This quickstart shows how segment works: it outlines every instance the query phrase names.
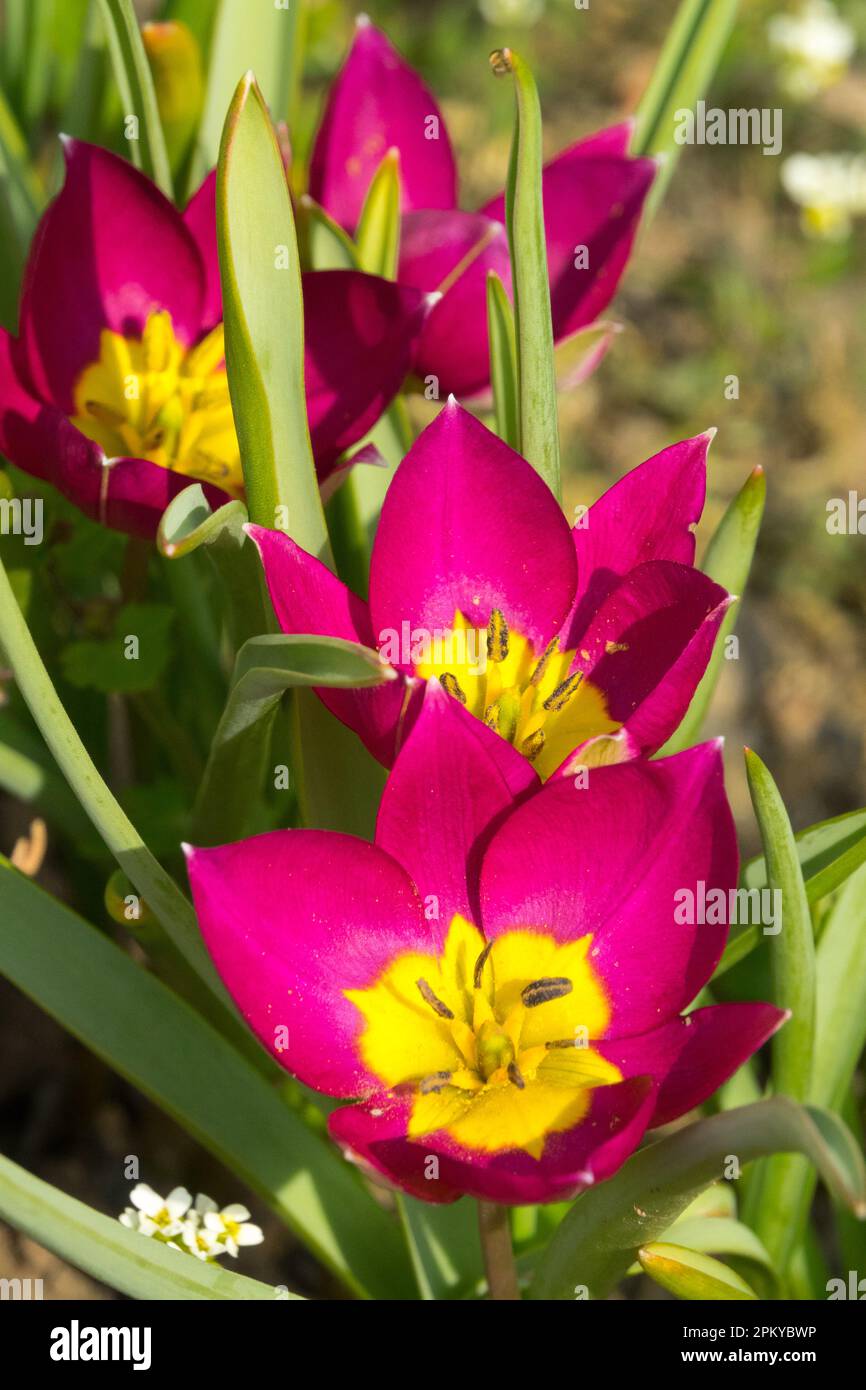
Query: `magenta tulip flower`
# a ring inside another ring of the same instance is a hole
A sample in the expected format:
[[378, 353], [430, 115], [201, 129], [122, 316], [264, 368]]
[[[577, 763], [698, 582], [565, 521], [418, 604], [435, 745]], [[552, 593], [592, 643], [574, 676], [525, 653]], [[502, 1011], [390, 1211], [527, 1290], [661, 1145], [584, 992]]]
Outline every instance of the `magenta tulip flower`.
[[706, 744], [665, 760], [594, 769], [581, 791], [559, 779], [516, 804], [493, 748], [496, 738], [431, 681], [423, 710], [388, 779], [379, 813], [375, 843], [316, 829], [279, 831], [219, 848], [188, 850], [192, 891], [205, 942], [244, 1018], [276, 1061], [317, 1091], [354, 1102], [330, 1115], [330, 1134], [348, 1153], [415, 1197], [450, 1202], [463, 1194], [502, 1203], [540, 1203], [570, 1195], [611, 1175], [636, 1148], [646, 1130], [679, 1117], [710, 1096], [778, 1027], [785, 1015], [766, 1003], [728, 1004], [682, 1013], [710, 977], [723, 949], [727, 927], [683, 920], [683, 889], [727, 899], [737, 880], [737, 852], [718, 744]]
[[[496, 270], [510, 292], [511, 276], [506, 233], [504, 195], [495, 198], [476, 213], [458, 210], [455, 162], [444, 120], [434, 97], [379, 30], [363, 18], [343, 68], [333, 84], [312, 155], [309, 192], [348, 232], [354, 232], [371, 179], [386, 153], [396, 149], [400, 160], [403, 216], [398, 280], [403, 284], [444, 294], [425, 326], [414, 362], [417, 377], [436, 377], [441, 391], [469, 398], [489, 387], [486, 287], [487, 271]], [[572, 145], [544, 168], [543, 189], [554, 333], [557, 342], [572, 337], [594, 324], [613, 296], [628, 259], [644, 203], [657, 169], [655, 160], [628, 156], [631, 123], [623, 123]], [[577, 362], [576, 380], [593, 369], [609, 343], [613, 328], [594, 336]]]
[[397, 469], [385, 501], [373, 549], [369, 606], [356, 597], [321, 563], [279, 532], [249, 527], [260, 550], [273, 605], [283, 631], [342, 637], [376, 647], [400, 678], [369, 690], [319, 690], [319, 695], [336, 716], [358, 733], [372, 754], [389, 767], [419, 710], [422, 682], [435, 675], [454, 698], [526, 757], [524, 782], [549, 777], [579, 753], [580, 762], [616, 761], [656, 751], [679, 725], [705, 667], [731, 596], [694, 568], [694, 527], [703, 507], [709, 433], [673, 446], [633, 471], [607, 492], [571, 530], [551, 492], [530, 465], [452, 400], [421, 435]]
[[[215, 177], [212, 173], [181, 215], [148, 179], [123, 159], [97, 147], [74, 141], [66, 142], [66, 181], [39, 224], [26, 270], [17, 340], [0, 331], [0, 450], [20, 468], [52, 483], [90, 516], [122, 531], [153, 536], [168, 501], [192, 480], [202, 481], [214, 506], [242, 493], [242, 475], [225, 368], [214, 202]], [[430, 302], [423, 292], [349, 270], [305, 275], [306, 378], [311, 434], [321, 479], [332, 471], [339, 455], [365, 434], [403, 384]]]

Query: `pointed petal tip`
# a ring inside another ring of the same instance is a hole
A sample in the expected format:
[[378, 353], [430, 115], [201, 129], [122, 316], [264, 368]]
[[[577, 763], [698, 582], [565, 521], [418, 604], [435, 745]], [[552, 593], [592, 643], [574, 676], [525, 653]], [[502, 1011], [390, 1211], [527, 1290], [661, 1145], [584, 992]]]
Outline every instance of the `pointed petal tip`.
[[196, 852], [196, 847], [182, 840], [181, 845], [181, 850], [188, 863]]
[[365, 12], [360, 12], [356, 17], [355, 24], [356, 30], [372, 27], [372, 21], [369, 15]]

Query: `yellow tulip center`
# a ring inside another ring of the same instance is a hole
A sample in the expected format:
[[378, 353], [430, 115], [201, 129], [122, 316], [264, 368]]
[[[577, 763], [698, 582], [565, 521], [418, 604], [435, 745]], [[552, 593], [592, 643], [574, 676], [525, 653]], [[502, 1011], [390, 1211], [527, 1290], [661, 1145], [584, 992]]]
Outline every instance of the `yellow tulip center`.
[[370, 988], [345, 991], [366, 1020], [359, 1047], [365, 1064], [389, 1089], [409, 1090], [413, 1098], [408, 1133], [414, 1140], [442, 1130], [467, 1148], [491, 1152], [520, 1148], [538, 1159], [548, 1136], [571, 1128], [587, 1115], [593, 1088], [621, 1081], [621, 1072], [591, 1044], [604, 1035], [611, 1013], [606, 993], [589, 960], [592, 936], [562, 945], [546, 934], [516, 928], [488, 943], [472, 923], [457, 914], [452, 920], [441, 957], [410, 951], [396, 958]]
[[108, 457], [140, 457], [194, 479], [217, 485], [233, 497], [242, 496], [243, 481], [224, 362], [223, 325], [217, 327], [190, 350], [176, 339], [170, 314], [161, 312], [149, 315], [141, 337], [127, 337], [105, 328], [100, 335], [100, 358], [83, 369], [74, 388], [75, 411], [71, 422], [100, 446]]
[[456, 612], [452, 629], [422, 644], [421, 659], [415, 663], [416, 674], [424, 679], [437, 676], [446, 690], [531, 760], [542, 778], [548, 778], [575, 749], [587, 739], [614, 733], [622, 726], [610, 718], [603, 693], [579, 672], [570, 672], [576, 651], [561, 651], [556, 637], [539, 657], [529, 639], [509, 628], [501, 611], [493, 610], [486, 630], [472, 625], [460, 611]]

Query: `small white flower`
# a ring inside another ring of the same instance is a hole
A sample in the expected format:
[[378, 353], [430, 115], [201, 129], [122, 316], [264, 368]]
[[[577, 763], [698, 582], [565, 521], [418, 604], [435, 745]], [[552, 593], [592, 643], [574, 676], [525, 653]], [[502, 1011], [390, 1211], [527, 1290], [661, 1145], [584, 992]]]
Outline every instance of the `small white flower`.
[[852, 217], [866, 215], [866, 156], [849, 154], [814, 154], [798, 153], [785, 160], [781, 172], [782, 184], [789, 197], [803, 209], [802, 220], [804, 229], [809, 235], [826, 240], [842, 240], [850, 233]]
[[805, 0], [794, 14], [776, 14], [767, 25], [770, 44], [780, 56], [782, 67], [782, 83], [790, 96], [806, 101], [844, 77], [857, 43], [855, 31], [839, 14], [830, 0]]
[[131, 1208], [127, 1208], [120, 1219], [123, 1224], [146, 1235], [158, 1234], [167, 1239], [182, 1233], [183, 1222], [192, 1202], [192, 1194], [184, 1187], [176, 1187], [164, 1199], [145, 1183], [138, 1183], [130, 1194]]
[[216, 1235], [201, 1225], [198, 1217], [194, 1216], [184, 1222], [181, 1237], [185, 1249], [194, 1256], [203, 1261], [209, 1261], [216, 1260], [224, 1252]]
[[240, 1246], [252, 1246], [260, 1243], [265, 1239], [261, 1227], [249, 1222], [250, 1212], [246, 1207], [240, 1204], [232, 1204], [220, 1210], [216, 1210], [216, 1204], [211, 1204], [204, 1212], [204, 1226], [231, 1256], [236, 1257]]

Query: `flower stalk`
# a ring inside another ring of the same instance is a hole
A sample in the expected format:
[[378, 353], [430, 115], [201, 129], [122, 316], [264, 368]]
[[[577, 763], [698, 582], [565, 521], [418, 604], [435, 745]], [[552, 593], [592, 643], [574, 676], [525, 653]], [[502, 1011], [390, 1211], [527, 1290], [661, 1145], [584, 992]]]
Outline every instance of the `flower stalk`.
[[497, 1301], [521, 1301], [511, 1239], [508, 1209], [497, 1203], [478, 1201], [479, 1231], [490, 1299]]

